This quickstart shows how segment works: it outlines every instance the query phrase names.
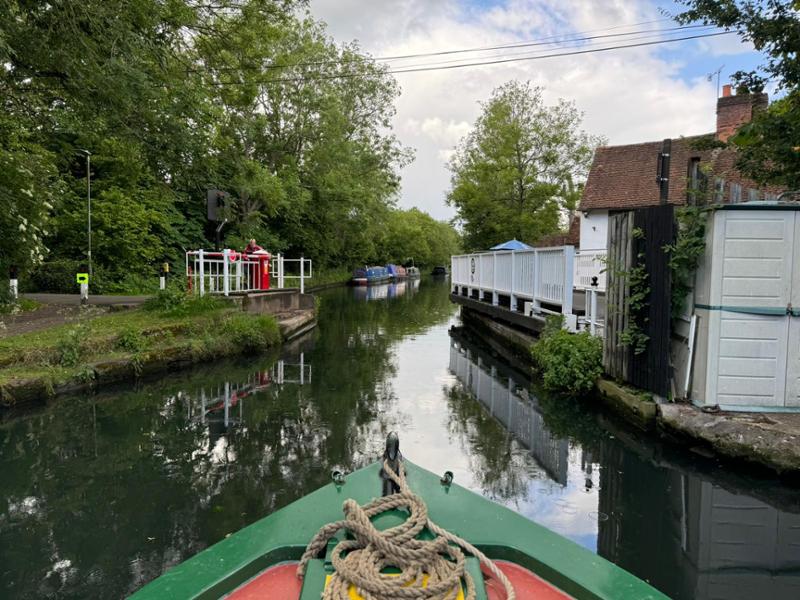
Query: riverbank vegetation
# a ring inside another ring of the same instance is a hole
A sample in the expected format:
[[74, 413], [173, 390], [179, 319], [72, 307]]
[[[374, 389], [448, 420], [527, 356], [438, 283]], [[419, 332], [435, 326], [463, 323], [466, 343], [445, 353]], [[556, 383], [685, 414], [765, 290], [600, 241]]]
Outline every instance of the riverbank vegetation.
[[[4, 100], [0, 115], [0, 193], [10, 204], [0, 215], [0, 271], [15, 263], [22, 269], [21, 283], [55, 291], [75, 291], [74, 275], [87, 260], [87, 174], [91, 173], [93, 292], [151, 291], [162, 261], [181, 269], [184, 249], [213, 246], [214, 226], [206, 218], [206, 190], [219, 189], [229, 194], [222, 216], [229, 221], [222, 231], [225, 246], [241, 249], [252, 236], [270, 251], [309, 257], [320, 270], [415, 258], [418, 263], [441, 263], [458, 247], [458, 239], [452, 228], [418, 211], [397, 210], [399, 170], [412, 159], [412, 152], [398, 141], [390, 128], [399, 87], [385, 66], [370, 60], [355, 43], [336, 43], [300, 0], [223, 0], [209, 4], [179, 0], [164, 3], [153, 0], [87, 0], [79, 4], [60, 0], [43, 4], [12, 1], [0, 14], [0, 87]], [[418, 244], [397, 243], [406, 235], [412, 235]]]
[[279, 343], [281, 338], [277, 323], [273, 317], [248, 315], [229, 303], [209, 297], [192, 298], [179, 291], [167, 291], [156, 295], [142, 307], [104, 315], [89, 312], [80, 321], [35, 332], [13, 336], [0, 340], [0, 399], [5, 403], [14, 403], [18, 395], [52, 393], [61, 386], [92, 384], [97, 380], [118, 381], [125, 378], [138, 376], [155, 368], [164, 369], [176, 363], [188, 364], [223, 356], [260, 352]]
[[464, 228], [464, 244], [467, 250], [484, 250], [512, 238], [532, 244], [546, 235], [557, 232], [564, 224], [564, 216], [572, 212], [579, 201], [595, 147], [603, 141], [581, 130], [582, 115], [572, 103], [561, 100], [553, 106], [545, 105], [542, 88], [532, 86], [527, 82], [512, 81], [495, 89], [490, 99], [482, 105], [482, 111], [473, 129], [461, 142], [451, 162], [452, 185], [447, 202], [456, 209], [458, 221]]
[[561, 318], [552, 316], [549, 320], [539, 339], [533, 346], [531, 351], [534, 362], [541, 373], [543, 384], [548, 390], [573, 396], [580, 396], [591, 392], [602, 373], [602, 340], [587, 332], [571, 333], [563, 328]]

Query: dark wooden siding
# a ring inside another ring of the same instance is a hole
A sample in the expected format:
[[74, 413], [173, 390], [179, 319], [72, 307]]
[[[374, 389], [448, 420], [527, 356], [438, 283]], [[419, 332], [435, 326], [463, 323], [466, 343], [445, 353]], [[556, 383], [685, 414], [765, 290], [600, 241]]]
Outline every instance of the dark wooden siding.
[[626, 309], [626, 300], [629, 294], [627, 278], [619, 274], [631, 269], [633, 259], [632, 232], [634, 219], [632, 211], [623, 211], [609, 215], [607, 269], [607, 297], [606, 320], [604, 334], [604, 369], [607, 374], [618, 380], [627, 381], [629, 369], [629, 353], [621, 338], [623, 333], [627, 328], [628, 313]]
[[[613, 377], [664, 397], [670, 392], [670, 378], [669, 351], [671, 320], [670, 308], [671, 278], [668, 261], [669, 257], [663, 248], [673, 241], [675, 230], [673, 205], [663, 205], [610, 214], [609, 220], [607, 316], [604, 347], [604, 367], [606, 372]], [[644, 310], [635, 316], [637, 323], [648, 339], [644, 352], [636, 354], [633, 348], [623, 345], [622, 337], [632, 317], [628, 305], [630, 291], [626, 273], [643, 262], [648, 275], [647, 284], [650, 290]], [[640, 229], [644, 235], [640, 237], [633, 234], [634, 229]]]
[[671, 324], [671, 273], [669, 267], [669, 255], [663, 249], [674, 240], [674, 208], [671, 204], [634, 210], [634, 228], [644, 231], [644, 237], [634, 240], [634, 256], [638, 264], [643, 261], [647, 273], [650, 290], [648, 303], [639, 322], [648, 338], [646, 350], [638, 355], [631, 353], [631, 366], [628, 380], [634, 385], [664, 397], [670, 393], [670, 372], [669, 355]]

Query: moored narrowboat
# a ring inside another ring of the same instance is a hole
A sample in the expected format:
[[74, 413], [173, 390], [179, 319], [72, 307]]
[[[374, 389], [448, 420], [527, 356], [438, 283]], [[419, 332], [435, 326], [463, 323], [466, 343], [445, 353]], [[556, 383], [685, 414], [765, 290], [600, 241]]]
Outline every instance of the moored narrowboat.
[[390, 275], [393, 280], [396, 281], [407, 278], [407, 270], [405, 267], [393, 264], [387, 264], [386, 268]]
[[350, 283], [353, 285], [370, 285], [388, 282], [392, 279], [386, 267], [380, 266], [365, 266], [367, 267], [356, 269], [354, 272]]
[[[512, 591], [517, 599], [666, 600], [666, 596], [618, 566], [515, 512], [455, 484], [451, 471], [440, 477], [402, 458], [396, 434], [389, 434], [383, 459], [348, 475], [334, 470], [329, 484], [237, 532], [167, 572], [135, 593], [133, 600], [153, 600], [165, 598], [205, 598], [293, 600], [318, 600], [327, 588], [325, 597], [359, 599], [358, 586], [373, 598], [408, 597], [408, 588], [437, 588], [440, 597], [506, 600]], [[436, 591], [429, 589], [418, 597], [427, 597]], [[388, 566], [402, 563], [402, 570]]]
[[418, 267], [414, 266], [410, 266], [406, 268], [407, 276], [410, 279], [417, 279], [421, 277], [421, 273]]

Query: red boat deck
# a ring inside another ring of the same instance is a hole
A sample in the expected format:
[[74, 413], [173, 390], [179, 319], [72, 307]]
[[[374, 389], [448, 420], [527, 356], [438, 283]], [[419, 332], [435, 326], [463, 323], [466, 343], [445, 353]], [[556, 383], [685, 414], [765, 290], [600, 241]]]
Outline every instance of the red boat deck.
[[[279, 564], [266, 570], [238, 588], [227, 597], [228, 600], [262, 600], [266, 598], [273, 600], [296, 600], [300, 597], [302, 582], [296, 575], [297, 562]], [[517, 600], [560, 600], [571, 599], [569, 595], [559, 590], [530, 571], [513, 563], [502, 561], [496, 561], [496, 565], [510, 580], [516, 593]], [[505, 594], [501, 583], [484, 572], [485, 588], [489, 600], [505, 600]]]

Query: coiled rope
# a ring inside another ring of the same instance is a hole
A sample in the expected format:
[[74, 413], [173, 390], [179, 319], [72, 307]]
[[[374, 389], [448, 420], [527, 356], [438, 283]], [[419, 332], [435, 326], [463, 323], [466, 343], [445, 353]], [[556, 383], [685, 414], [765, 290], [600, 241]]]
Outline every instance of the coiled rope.
[[[333, 536], [341, 529], [347, 529], [356, 539], [342, 541], [331, 551], [331, 558], [335, 571], [322, 596], [323, 600], [349, 600], [349, 586], [353, 585], [365, 600], [456, 600], [462, 578], [466, 585], [465, 600], [476, 600], [475, 582], [465, 568], [465, 552], [477, 558], [486, 569], [504, 585], [507, 600], [515, 600], [515, 593], [508, 579], [487, 556], [466, 541], [436, 525], [428, 517], [427, 507], [422, 498], [412, 492], [407, 484], [402, 460], [396, 473], [385, 460], [383, 472], [399, 486], [399, 492], [376, 499], [362, 506], [350, 498], [343, 505], [344, 519], [323, 526], [309, 543], [299, 563], [297, 574], [302, 579], [308, 562], [322, 551]], [[401, 525], [382, 531], [376, 529], [369, 520], [380, 513], [402, 507], [407, 508], [411, 514]], [[436, 536], [431, 540], [416, 539], [425, 527]], [[387, 567], [394, 567], [400, 571], [399, 575], [392, 575], [381, 572]]]

